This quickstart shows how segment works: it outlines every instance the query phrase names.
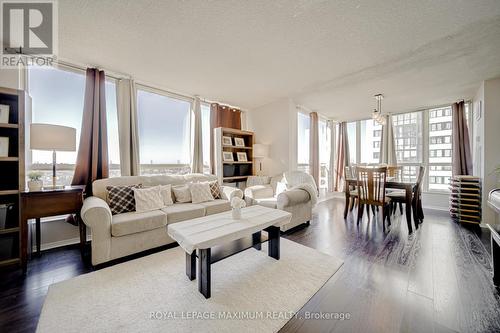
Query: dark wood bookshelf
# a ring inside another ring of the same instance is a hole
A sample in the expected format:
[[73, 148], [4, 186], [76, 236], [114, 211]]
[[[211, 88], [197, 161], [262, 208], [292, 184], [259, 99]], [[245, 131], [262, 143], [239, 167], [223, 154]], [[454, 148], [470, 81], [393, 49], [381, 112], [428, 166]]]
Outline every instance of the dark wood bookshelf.
[[0, 87], [0, 104], [9, 105], [9, 112], [8, 123], [0, 123], [0, 137], [6, 137], [9, 139], [8, 150], [8, 156], [0, 156], [0, 168], [2, 171], [0, 174], [0, 205], [8, 205], [9, 209], [6, 208], [5, 226], [0, 230], [0, 266], [2, 267], [20, 263], [21, 244], [20, 205], [20, 193], [25, 187], [25, 133], [24, 129], [25, 113], [26, 106], [30, 106], [30, 100], [27, 94], [21, 90]]

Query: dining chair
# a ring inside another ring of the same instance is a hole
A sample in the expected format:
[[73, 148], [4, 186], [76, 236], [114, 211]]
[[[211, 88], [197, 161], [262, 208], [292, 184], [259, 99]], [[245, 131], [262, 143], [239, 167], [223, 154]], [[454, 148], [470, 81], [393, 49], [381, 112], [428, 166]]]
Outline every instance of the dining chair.
[[[358, 197], [358, 190], [354, 187], [356, 186], [350, 186], [346, 180], [345, 187], [346, 185], [346, 191], [349, 191], [349, 201], [346, 200], [346, 207], [344, 217], [346, 219], [348, 210], [352, 211], [357, 201]], [[345, 169], [345, 179], [351, 179], [355, 178], [355, 166], [346, 166]]]
[[[385, 190], [387, 175], [387, 167], [372, 168], [357, 167], [357, 174], [358, 198], [358, 216], [357, 220], [358, 224], [362, 215], [364, 206], [366, 205], [368, 217], [369, 217], [369, 211], [368, 207], [381, 207], [383, 220], [382, 222], [385, 229], [385, 219], [387, 218], [389, 226], [391, 224], [390, 217], [390, 211], [389, 206], [391, 199], [385, 196]], [[373, 210], [373, 211], [375, 215], [375, 210]]]
[[403, 167], [401, 166], [394, 165], [391, 165], [387, 166], [387, 177], [391, 177], [400, 180], [402, 179], [402, 175]]
[[[425, 174], [425, 167], [421, 165], [419, 168], [417, 179], [412, 195], [412, 200], [411, 202], [414, 219], [416, 223], [422, 223], [424, 216], [422, 206], [422, 202], [421, 195], [423, 178]], [[402, 212], [402, 204], [406, 202], [406, 194], [403, 192], [392, 192], [386, 194], [391, 200], [392, 204], [399, 204]]]

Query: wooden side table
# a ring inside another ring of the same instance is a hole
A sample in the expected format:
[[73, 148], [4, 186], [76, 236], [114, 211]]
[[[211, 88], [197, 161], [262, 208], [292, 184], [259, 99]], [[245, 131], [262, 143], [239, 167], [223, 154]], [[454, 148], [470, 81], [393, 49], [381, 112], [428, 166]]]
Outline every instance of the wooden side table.
[[21, 229], [21, 263], [23, 272], [27, 272], [28, 228], [28, 219], [36, 219], [36, 242], [37, 252], [40, 253], [41, 239], [40, 218], [68, 214], [75, 214], [77, 223], [79, 224], [80, 242], [80, 248], [83, 254], [86, 238], [86, 229], [85, 225], [80, 218], [80, 213], [83, 203], [83, 193], [86, 186], [67, 186], [63, 188], [47, 189], [32, 192], [26, 191], [21, 193], [21, 219], [20, 223]]

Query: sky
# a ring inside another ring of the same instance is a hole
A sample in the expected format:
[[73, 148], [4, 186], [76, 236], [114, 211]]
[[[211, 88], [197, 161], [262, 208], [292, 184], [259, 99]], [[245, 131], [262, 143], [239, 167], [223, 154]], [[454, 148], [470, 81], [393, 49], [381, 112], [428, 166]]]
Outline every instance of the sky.
[[[190, 116], [191, 104], [187, 101], [173, 98], [144, 90], [138, 89], [137, 96], [137, 103], [140, 157], [141, 164], [189, 164], [191, 157], [190, 136], [191, 138]], [[69, 126], [77, 129], [77, 148], [79, 140], [82, 119], [85, 82], [85, 75], [82, 73], [45, 67], [31, 67], [29, 71], [29, 89], [32, 99], [33, 123], [44, 123]], [[110, 163], [119, 164], [119, 143], [116, 98], [116, 85], [114, 80], [107, 80], [106, 85], [106, 103], [108, 134], [108, 150]], [[202, 104], [202, 128], [204, 163], [209, 165], [210, 115], [210, 108], [208, 104]], [[33, 151], [33, 163], [52, 163], [52, 151]], [[74, 164], [76, 160], [76, 152], [58, 152], [57, 157], [58, 163], [65, 163]]]
[[[45, 67], [31, 67], [29, 70], [29, 91], [32, 98], [32, 109], [33, 113], [32, 118], [32, 123], [43, 123], [67, 126], [76, 128], [77, 134], [77, 148], [79, 143], [83, 109], [83, 105], [85, 86], [85, 74]], [[112, 81], [107, 81], [105, 86], [106, 90], [106, 100], [108, 135], [108, 150], [110, 163], [119, 163], [119, 151], [115, 83]], [[52, 163], [52, 152], [33, 150], [33, 163]], [[76, 159], [76, 152], [57, 152], [57, 163], [65, 163], [74, 164]]]

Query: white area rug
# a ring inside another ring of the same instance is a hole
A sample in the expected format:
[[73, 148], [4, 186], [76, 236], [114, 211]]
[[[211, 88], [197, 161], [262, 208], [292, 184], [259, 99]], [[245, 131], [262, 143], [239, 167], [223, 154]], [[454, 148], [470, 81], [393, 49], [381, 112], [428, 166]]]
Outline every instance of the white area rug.
[[298, 311], [326, 282], [341, 266], [343, 262], [331, 256], [282, 238], [281, 243], [281, 259], [277, 261], [267, 256], [267, 244], [263, 244], [262, 252], [252, 248], [212, 265], [212, 297], [206, 300], [197, 290], [197, 280], [189, 281], [185, 273], [185, 253], [178, 247], [77, 277], [50, 286], [38, 324], [37, 332], [254, 332], [276, 332], [290, 319], [290, 314]]

